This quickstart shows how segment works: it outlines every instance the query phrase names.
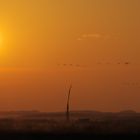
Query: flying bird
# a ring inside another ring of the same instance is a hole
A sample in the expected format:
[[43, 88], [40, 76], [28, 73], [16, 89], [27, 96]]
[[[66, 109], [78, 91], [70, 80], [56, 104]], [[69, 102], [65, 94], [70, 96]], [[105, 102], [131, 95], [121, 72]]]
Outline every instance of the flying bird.
[[130, 64], [130, 62], [126, 62], [123, 64], [128, 65]]
[[58, 66], [71, 67], [85, 67], [79, 64], [58, 64]]

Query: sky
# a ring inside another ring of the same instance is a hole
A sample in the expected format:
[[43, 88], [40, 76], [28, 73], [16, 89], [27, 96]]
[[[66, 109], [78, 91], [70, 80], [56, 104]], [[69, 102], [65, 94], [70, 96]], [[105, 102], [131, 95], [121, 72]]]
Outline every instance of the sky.
[[140, 104], [139, 100], [140, 96], [140, 54], [140, 0], [54, 0], [0, 0], [0, 110], [28, 110], [53, 111], [65, 111], [66, 107], [66, 100], [68, 89], [71, 83], [73, 84], [70, 106], [70, 110], [88, 110], [111, 111], [131, 110], [140, 111]]

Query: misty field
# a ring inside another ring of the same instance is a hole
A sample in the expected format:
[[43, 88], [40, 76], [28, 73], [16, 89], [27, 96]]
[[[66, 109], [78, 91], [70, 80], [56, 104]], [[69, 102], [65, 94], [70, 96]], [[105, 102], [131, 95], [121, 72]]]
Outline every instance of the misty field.
[[97, 112], [93, 111], [93, 112], [84, 111], [82, 112], [71, 112], [70, 114], [70, 122], [66, 121], [65, 114], [66, 113], [52, 113], [30, 112], [7, 112], [0, 113], [0, 130], [1, 134], [4, 133], [37, 133], [57, 135], [69, 135], [73, 134], [86, 135], [138, 135], [140, 132], [140, 113], [137, 113], [128, 111], [116, 113], [107, 113]]

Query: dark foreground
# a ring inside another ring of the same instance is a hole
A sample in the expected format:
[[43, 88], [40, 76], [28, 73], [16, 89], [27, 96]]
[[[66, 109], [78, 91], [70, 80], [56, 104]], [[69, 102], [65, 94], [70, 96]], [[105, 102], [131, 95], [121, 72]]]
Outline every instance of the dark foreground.
[[87, 139], [85, 140], [92, 139], [126, 139], [140, 139], [140, 113], [136, 113], [132, 111], [126, 111], [124, 112], [116, 113], [112, 113], [90, 112], [73, 112], [71, 113], [70, 122], [66, 121], [64, 113], [52, 113], [28, 112], [4, 112], [0, 113], [0, 140], [29, 140], [36, 139], [40, 140], [53, 139]]
[[78, 133], [65, 134], [59, 134], [43, 133], [35, 133], [19, 132], [1, 132], [0, 135], [0, 139], [3, 140], [39, 140], [58, 139], [56, 140], [62, 139], [60, 140], [64, 139], [66, 140], [69, 139], [78, 139], [76, 140], [83, 139], [87, 140], [90, 139], [98, 140], [101, 139], [105, 139], [109, 140], [122, 139], [126, 140], [130, 139], [134, 140], [135, 139], [140, 139], [140, 135], [138, 133], [137, 135], [131, 134], [111, 134], [107, 135], [107, 134], [102, 135], [92, 134], [85, 134], [87, 133], [82, 134]]
[[87, 139], [102, 140], [106, 140], [104, 139], [110, 140], [121, 139], [126, 140], [130, 139], [134, 140], [137, 139], [139, 140], [140, 138], [140, 134], [97, 134], [91, 133], [93, 134], [85, 133], [77, 133], [61, 134], [50, 133], [38, 132], [33, 133], [35, 132], [0, 132], [0, 140], [47, 140], [52, 139], [50, 140], [54, 139], [57, 140], [62, 139], [60, 140], [65, 139], [65, 140], [69, 139], [73, 139], [71, 140], [78, 139], [76, 140], [82, 139], [89, 140]]

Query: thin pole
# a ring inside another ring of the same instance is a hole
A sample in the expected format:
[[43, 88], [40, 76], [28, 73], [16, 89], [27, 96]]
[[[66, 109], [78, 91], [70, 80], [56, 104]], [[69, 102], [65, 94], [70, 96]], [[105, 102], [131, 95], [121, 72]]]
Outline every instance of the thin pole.
[[70, 115], [69, 106], [70, 98], [72, 86], [71, 84], [68, 92], [67, 104], [66, 117], [67, 121], [70, 121]]

